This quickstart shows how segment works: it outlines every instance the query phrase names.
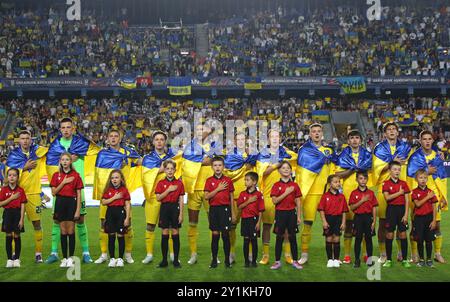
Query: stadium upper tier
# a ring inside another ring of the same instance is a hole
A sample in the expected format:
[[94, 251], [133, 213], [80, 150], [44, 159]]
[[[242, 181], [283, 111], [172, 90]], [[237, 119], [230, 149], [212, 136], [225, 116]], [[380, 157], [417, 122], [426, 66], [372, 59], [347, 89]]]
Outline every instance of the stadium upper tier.
[[[111, 77], [123, 74], [132, 74], [160, 76], [180, 76], [189, 75], [210, 77], [221, 76], [263, 75], [268, 76], [326, 76], [362, 75], [369, 76], [402, 76], [407, 75], [448, 76], [450, 67], [450, 57], [448, 52], [450, 45], [450, 7], [438, 9], [418, 9], [399, 7], [383, 11], [381, 21], [368, 21], [365, 10], [357, 13], [351, 8], [325, 8], [309, 14], [280, 14], [275, 11], [258, 13], [249, 18], [234, 18], [208, 25], [208, 31], [201, 36], [192, 26], [185, 26], [177, 30], [166, 30], [156, 27], [138, 27], [129, 25], [127, 20], [114, 21], [92, 14], [82, 14], [82, 21], [66, 21], [65, 12], [50, 10], [45, 13], [14, 11], [4, 11], [0, 13], [0, 78], [70, 76]], [[208, 52], [201, 57], [198, 50], [200, 41], [206, 42]]]

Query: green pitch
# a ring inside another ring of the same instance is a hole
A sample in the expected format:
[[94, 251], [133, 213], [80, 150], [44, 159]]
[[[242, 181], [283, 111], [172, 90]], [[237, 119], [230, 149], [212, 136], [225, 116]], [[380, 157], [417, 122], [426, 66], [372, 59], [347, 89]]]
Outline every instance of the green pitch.
[[[81, 281], [211, 281], [291, 281], [295, 282], [304, 281], [314, 282], [321, 281], [358, 281], [367, 282], [365, 265], [356, 270], [350, 265], [343, 265], [338, 269], [327, 269], [324, 247], [324, 240], [321, 234], [321, 223], [317, 219], [313, 229], [313, 239], [311, 247], [309, 263], [305, 265], [303, 271], [298, 271], [285, 263], [279, 271], [271, 271], [269, 267], [260, 265], [256, 268], [244, 268], [242, 246], [243, 241], [238, 232], [236, 252], [237, 256], [237, 263], [230, 269], [224, 268], [222, 245], [220, 245], [219, 256], [222, 262], [217, 269], [212, 270], [208, 268], [210, 260], [210, 239], [206, 216], [203, 210], [200, 215], [199, 232], [199, 262], [192, 266], [186, 264], [189, 257], [189, 248], [187, 240], [187, 212], [184, 225], [181, 231], [181, 252], [180, 258], [183, 268], [176, 270], [171, 266], [166, 269], [158, 269], [157, 265], [161, 259], [160, 250], [160, 230], [158, 230], [155, 242], [155, 260], [146, 266], [140, 262], [145, 256], [144, 232], [145, 228], [144, 211], [142, 207], [133, 207], [133, 226], [135, 233], [133, 253], [135, 264], [125, 264], [125, 268], [108, 268], [107, 263], [99, 264], [81, 264]], [[4, 232], [0, 236], [0, 281], [67, 281], [66, 274], [66, 269], [59, 268], [59, 263], [50, 264], [34, 264], [34, 243], [32, 225], [27, 220], [22, 241], [22, 268], [5, 269], [6, 261], [6, 252], [4, 248]], [[450, 281], [450, 264], [441, 264], [435, 263], [435, 268], [419, 268], [415, 266], [405, 270], [397, 261], [391, 269], [381, 269], [381, 281]], [[94, 260], [100, 255], [98, 235], [99, 227], [98, 208], [89, 208], [86, 220], [88, 224], [91, 254]], [[44, 260], [48, 255], [50, 250], [51, 210], [47, 209], [43, 213], [44, 243]], [[442, 226], [444, 236], [443, 256], [450, 261], [450, 224], [444, 219]], [[274, 260], [274, 237], [271, 249], [271, 261]], [[81, 256], [80, 246], [77, 241], [76, 256]], [[378, 253], [376, 239], [374, 238], [375, 252]], [[343, 239], [341, 245], [341, 254], [343, 258]], [[396, 256], [396, 246], [394, 242], [394, 253]]]

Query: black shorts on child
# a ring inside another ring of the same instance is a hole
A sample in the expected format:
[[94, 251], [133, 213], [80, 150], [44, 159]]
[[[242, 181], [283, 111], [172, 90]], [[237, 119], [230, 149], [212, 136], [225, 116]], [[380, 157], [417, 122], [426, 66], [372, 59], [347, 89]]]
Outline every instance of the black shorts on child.
[[413, 233], [413, 239], [416, 241], [421, 241], [423, 240], [428, 242], [430, 241], [434, 241], [435, 237], [435, 231], [430, 229], [430, 224], [432, 223], [433, 219], [433, 214], [427, 214], [429, 215], [416, 216], [414, 217], [413, 224], [412, 235]]
[[74, 221], [74, 216], [76, 211], [77, 203], [76, 198], [72, 197], [60, 196], [56, 195], [55, 207], [53, 217], [53, 219], [59, 222], [68, 221]]
[[336, 236], [341, 236], [341, 231], [340, 227], [342, 223], [342, 215], [325, 215], [326, 220], [329, 226], [328, 229], [324, 229], [323, 231], [323, 235], [326, 236], [326, 237], [335, 235]]
[[219, 231], [217, 232], [229, 231], [231, 228], [231, 208], [232, 207], [223, 205], [224, 206], [210, 206], [208, 218], [209, 218], [209, 227], [211, 231]]
[[408, 225], [403, 224], [402, 219], [405, 213], [405, 206], [403, 205], [388, 205], [386, 211], [385, 228], [387, 232], [394, 232], [397, 228], [398, 232], [404, 232], [408, 229]]
[[367, 235], [371, 236], [375, 236], [375, 230], [372, 231], [371, 227], [373, 222], [373, 218], [372, 214], [355, 214], [353, 220], [353, 235], [356, 237], [361, 237]]
[[286, 231], [287, 229], [288, 234], [291, 235], [298, 233], [297, 216], [295, 208], [294, 210], [276, 210], [275, 215], [275, 217], [273, 233], [282, 236]]
[[2, 220], [2, 232], [9, 233], [17, 233], [24, 232], [24, 227], [22, 226], [23, 227], [19, 229], [19, 224], [21, 216], [21, 208], [5, 208], [3, 213]]
[[171, 228], [176, 229], [181, 228], [181, 224], [179, 222], [179, 217], [180, 211], [179, 204], [177, 203], [173, 203], [165, 202], [167, 203], [162, 203], [160, 208], [159, 227], [163, 229], [167, 229]]
[[111, 234], [114, 233], [123, 234], [127, 233], [127, 229], [124, 225], [124, 223], [126, 216], [126, 211], [124, 207], [122, 206], [109, 206], [107, 209], [105, 217], [105, 233]]
[[242, 218], [241, 221], [241, 236], [246, 237], [259, 237], [260, 233], [259, 231], [256, 231], [256, 227], [259, 217], [257, 216], [253, 216], [255, 217]]

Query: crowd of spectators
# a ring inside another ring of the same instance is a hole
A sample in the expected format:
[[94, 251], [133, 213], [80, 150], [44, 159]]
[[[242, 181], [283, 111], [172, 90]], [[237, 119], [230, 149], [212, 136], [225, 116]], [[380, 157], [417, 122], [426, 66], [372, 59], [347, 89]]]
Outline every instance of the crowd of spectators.
[[[135, 74], [140, 75], [148, 73], [161, 76], [178, 75], [185, 74], [191, 63], [193, 54], [194, 36], [193, 30], [187, 27], [176, 31], [166, 30], [156, 27], [131, 27], [126, 20], [116, 21], [93, 15], [86, 12], [80, 21], [67, 21], [64, 13], [51, 9], [47, 11], [19, 12], [12, 11], [0, 12], [0, 77], [40, 77], [73, 76], [109, 77], [122, 74]], [[188, 56], [180, 56], [181, 49], [188, 49]]]
[[81, 21], [67, 21], [64, 14], [55, 10], [30, 12], [0, 12], [0, 77], [88, 76], [105, 77], [127, 73], [144, 74], [148, 72], [155, 76], [183, 75], [214, 76], [265, 75], [288, 76], [340, 76], [344, 75], [391, 76], [413, 75], [436, 76], [448, 76], [450, 67], [449, 41], [450, 7], [420, 9], [410, 7], [390, 7], [383, 10], [380, 21], [369, 21], [364, 12], [351, 7], [325, 8], [309, 13], [262, 12], [247, 18], [235, 17], [209, 24], [209, 53], [202, 58], [195, 53], [195, 31], [186, 25], [177, 31], [148, 26], [139, 27], [129, 25], [127, 20], [112, 20], [96, 16], [92, 13], [84, 12]]

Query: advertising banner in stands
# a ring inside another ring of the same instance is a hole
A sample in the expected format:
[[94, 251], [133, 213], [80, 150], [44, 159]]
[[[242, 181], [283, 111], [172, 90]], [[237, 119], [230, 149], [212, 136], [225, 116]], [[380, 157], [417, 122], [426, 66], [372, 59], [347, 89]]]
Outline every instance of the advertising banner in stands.
[[[332, 87], [343, 85], [344, 91], [347, 89], [348, 93], [358, 93], [366, 90], [366, 86], [375, 87], [373, 86], [382, 85], [395, 87], [397, 85], [410, 85], [417, 88], [426, 88], [426, 86], [444, 85], [448, 83], [446, 78], [442, 77], [405, 76], [399, 77], [369, 77], [367, 78], [358, 76], [344, 77], [284, 77], [269, 76], [265, 77], [194, 77], [190, 78], [191, 87], [242, 88], [246, 86], [253, 86], [258, 89], [267, 87], [286, 86], [316, 88], [321, 86]], [[93, 78], [71, 77], [37, 78], [0, 78], [0, 89], [13, 88], [114, 88], [120, 87], [128, 89], [157, 87], [162, 88], [169, 86], [169, 77], [133, 76], [118, 76], [114, 78]]]
[[389, 76], [385, 77], [379, 77], [375, 78], [371, 77], [366, 78], [367, 84], [445, 84], [445, 78], [443, 77], [428, 77], [412, 76], [396, 77]]

